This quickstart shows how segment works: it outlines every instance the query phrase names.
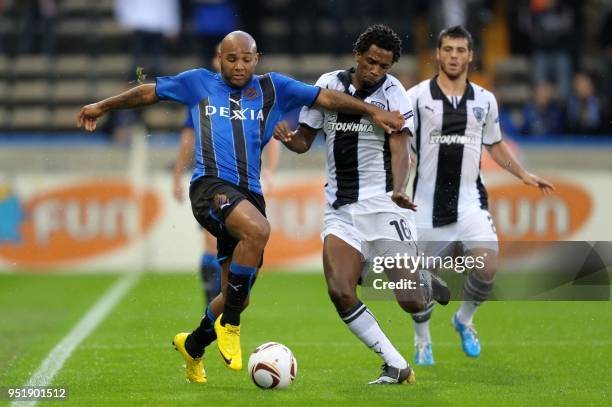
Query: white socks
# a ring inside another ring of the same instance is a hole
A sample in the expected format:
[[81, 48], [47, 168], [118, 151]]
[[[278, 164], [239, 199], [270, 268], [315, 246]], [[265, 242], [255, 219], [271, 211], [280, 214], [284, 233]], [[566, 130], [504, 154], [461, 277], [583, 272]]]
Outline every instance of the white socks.
[[407, 368], [408, 364], [383, 332], [374, 316], [365, 305], [359, 302], [357, 306], [348, 311], [340, 313], [342, 320], [346, 323], [348, 327], [367, 347], [371, 349], [381, 357], [387, 365], [401, 369]]
[[456, 314], [459, 321], [463, 324], [468, 325], [472, 324], [473, 317], [477, 310], [481, 302], [471, 301], [462, 301], [461, 305]]
[[429, 319], [423, 322], [414, 322], [415, 339], [415, 343], [431, 343], [431, 338], [429, 328]]

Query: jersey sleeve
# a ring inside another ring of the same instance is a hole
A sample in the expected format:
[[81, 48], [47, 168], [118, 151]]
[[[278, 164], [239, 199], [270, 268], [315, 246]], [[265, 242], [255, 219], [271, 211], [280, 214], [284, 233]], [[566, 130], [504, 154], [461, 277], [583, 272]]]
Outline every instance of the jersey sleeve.
[[206, 80], [209, 76], [210, 72], [203, 69], [192, 69], [173, 76], [156, 77], [156, 94], [162, 100], [169, 100], [181, 103], [190, 106], [196, 104], [204, 96], [202, 92], [206, 87]]
[[187, 111], [187, 112], [183, 126], [183, 128], [187, 128], [194, 129], [193, 119], [192, 118], [190, 110]]
[[394, 91], [390, 96], [389, 103], [389, 107], [390, 111], [399, 111], [404, 118], [404, 124], [401, 130], [407, 130], [413, 135], [415, 134], [414, 115], [413, 107], [412, 103], [409, 98], [407, 93], [404, 88], [400, 85], [394, 87]]
[[319, 87], [306, 84], [283, 75], [276, 73], [272, 73], [271, 76], [277, 91], [277, 99], [279, 107], [284, 113], [298, 107], [305, 106], [309, 107], [313, 105], [320, 91]]
[[496, 99], [492, 95], [491, 99], [488, 112], [485, 120], [485, 124], [483, 130], [483, 136], [482, 140], [483, 144], [488, 145], [492, 145], [497, 143], [501, 141], [502, 137], [499, 120], [499, 114], [498, 107]]
[[311, 107], [303, 107], [300, 112], [299, 119], [299, 124], [304, 125], [316, 130], [319, 130], [323, 128], [324, 118], [324, 113], [317, 108]]
[[[299, 117], [299, 123], [307, 126], [313, 129], [319, 130], [323, 128], [324, 122], [324, 113], [323, 109], [312, 106], [308, 107], [305, 106], [301, 109]], [[317, 81], [314, 85], [320, 88], [327, 87], [327, 75], [322, 75]]]

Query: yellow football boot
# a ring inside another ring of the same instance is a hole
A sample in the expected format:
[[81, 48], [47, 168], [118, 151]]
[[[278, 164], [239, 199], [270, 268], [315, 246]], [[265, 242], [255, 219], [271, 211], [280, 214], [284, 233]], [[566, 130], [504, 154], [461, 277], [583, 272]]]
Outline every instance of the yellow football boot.
[[240, 326], [235, 326], [228, 324], [224, 326], [221, 325], [221, 320], [222, 314], [215, 320], [214, 329], [217, 336], [217, 344], [219, 352], [226, 366], [231, 369], [237, 371], [242, 368], [242, 356], [240, 342]]
[[416, 384], [416, 376], [414, 370], [411, 369], [411, 370], [408, 376], [404, 381], [400, 382], [400, 384]]
[[189, 382], [206, 383], [207, 379], [203, 365], [202, 358], [194, 358], [190, 356], [185, 347], [185, 342], [189, 334], [190, 333], [178, 333], [174, 338], [172, 342], [175, 348], [184, 358], [186, 371], [185, 376]]

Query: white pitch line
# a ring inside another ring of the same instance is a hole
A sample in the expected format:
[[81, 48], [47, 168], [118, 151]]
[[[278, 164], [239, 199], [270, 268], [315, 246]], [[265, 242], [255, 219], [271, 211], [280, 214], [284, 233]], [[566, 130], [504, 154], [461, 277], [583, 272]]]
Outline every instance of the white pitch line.
[[[73, 352], [85, 338], [87, 338], [100, 323], [123, 297], [134, 285], [140, 277], [142, 273], [128, 273], [114, 284], [81, 319], [74, 327], [50, 352], [36, 371], [31, 376], [25, 386], [49, 386], [55, 376]], [[14, 401], [10, 406], [17, 407], [32, 406], [36, 405], [37, 401]]]

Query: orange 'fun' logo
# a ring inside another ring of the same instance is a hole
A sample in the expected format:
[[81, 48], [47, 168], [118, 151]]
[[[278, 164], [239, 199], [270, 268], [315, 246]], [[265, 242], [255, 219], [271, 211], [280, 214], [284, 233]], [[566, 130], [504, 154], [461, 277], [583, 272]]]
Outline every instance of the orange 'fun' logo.
[[32, 197], [22, 203], [19, 211], [12, 211], [19, 214], [12, 239], [0, 241], [0, 257], [16, 266], [37, 267], [57, 266], [110, 252], [143, 237], [151, 228], [160, 215], [161, 209], [161, 202], [157, 195], [150, 191], [139, 191], [126, 182], [118, 181], [102, 181], [100, 182], [84, 183], [58, 188]]
[[571, 184], [566, 181], [552, 180], [555, 187], [555, 193], [548, 195], [544, 195], [536, 188], [517, 183], [498, 185], [489, 188], [489, 197], [491, 210], [500, 240], [515, 241], [527, 240], [532, 241], [563, 240], [568, 238], [582, 227], [591, 215], [593, 203], [590, 196], [585, 190], [577, 185]]

